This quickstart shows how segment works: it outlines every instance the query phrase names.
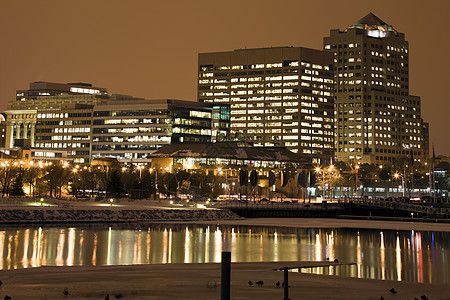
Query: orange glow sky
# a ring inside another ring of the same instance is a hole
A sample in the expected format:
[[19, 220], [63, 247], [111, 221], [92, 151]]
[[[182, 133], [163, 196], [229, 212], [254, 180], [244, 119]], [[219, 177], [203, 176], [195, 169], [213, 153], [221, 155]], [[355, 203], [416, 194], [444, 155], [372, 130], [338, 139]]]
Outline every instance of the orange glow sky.
[[148, 98], [171, 98], [196, 100], [197, 53], [259, 47], [282, 46], [301, 46], [322, 49], [322, 38], [328, 35], [331, 28], [345, 29], [371, 11], [399, 31], [405, 33], [410, 45], [410, 94], [422, 96], [422, 115], [424, 120], [430, 123], [430, 143], [435, 145], [436, 154], [450, 155], [449, 118], [450, 107], [448, 87], [450, 76], [450, 29], [448, 15], [450, 8], [450, 0], [416, 0], [338, 1], [328, 0], [316, 1], [286, 0], [224, 1], [202, 0], [189, 1], [117, 0], [66, 1], [56, 0], [0, 0], [0, 110], [4, 110], [8, 101], [15, 99], [15, 89], [27, 89], [30, 81], [89, 82], [96, 86], [108, 88], [109, 93], [119, 93]]

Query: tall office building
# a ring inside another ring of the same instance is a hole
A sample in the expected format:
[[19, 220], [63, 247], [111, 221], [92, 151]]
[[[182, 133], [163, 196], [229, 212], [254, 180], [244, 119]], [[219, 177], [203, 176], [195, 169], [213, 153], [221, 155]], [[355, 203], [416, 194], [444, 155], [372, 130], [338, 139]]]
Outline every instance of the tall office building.
[[324, 51], [298, 47], [277, 47], [273, 48], [243, 49], [233, 51], [209, 53], [200, 53], [198, 59], [198, 98], [200, 102], [231, 104], [231, 132], [235, 137], [262, 147], [286, 147], [290, 150], [318, 162], [328, 159], [334, 155], [333, 112], [333, 74], [332, 69], [333, 55]]
[[409, 95], [409, 47], [404, 34], [399, 32], [371, 13], [343, 31], [336, 29], [330, 31], [330, 36], [324, 38], [324, 49], [334, 54], [335, 92], [335, 139], [336, 155], [339, 160], [354, 160], [367, 163], [380, 164], [389, 162], [393, 159], [409, 156], [412, 151], [416, 160], [422, 160], [426, 152], [423, 148], [422, 134], [423, 122], [421, 118], [420, 103], [420, 97]]

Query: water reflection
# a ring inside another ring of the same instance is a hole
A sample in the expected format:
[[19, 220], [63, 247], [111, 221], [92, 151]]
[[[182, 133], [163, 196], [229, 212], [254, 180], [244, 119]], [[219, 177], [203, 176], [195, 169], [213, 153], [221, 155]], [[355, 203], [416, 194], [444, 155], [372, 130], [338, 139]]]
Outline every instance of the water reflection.
[[14, 269], [44, 266], [115, 265], [142, 264], [220, 262], [222, 249], [232, 250], [232, 261], [239, 262], [272, 261], [315, 261], [340, 259], [339, 261], [356, 262], [356, 266], [317, 268], [308, 271], [315, 273], [387, 280], [410, 281], [424, 283], [450, 283], [449, 276], [450, 266], [448, 265], [450, 233], [436, 232], [395, 231], [334, 229], [303, 229], [241, 226], [154, 225], [150, 227], [137, 229], [123, 228], [55, 228], [51, 227], [0, 229], [0, 269]]

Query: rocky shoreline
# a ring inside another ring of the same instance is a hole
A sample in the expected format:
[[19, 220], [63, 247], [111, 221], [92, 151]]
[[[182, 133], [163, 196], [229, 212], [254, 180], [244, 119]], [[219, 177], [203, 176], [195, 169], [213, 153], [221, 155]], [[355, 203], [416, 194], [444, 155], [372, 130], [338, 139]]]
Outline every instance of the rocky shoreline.
[[52, 208], [38, 209], [0, 209], [0, 224], [20, 224], [43, 223], [129, 223], [136, 222], [140, 223], [144, 222], [179, 221], [203, 221], [226, 220], [237, 220], [242, 218], [229, 210], [213, 209], [180, 210], [160, 209], [56, 209]]

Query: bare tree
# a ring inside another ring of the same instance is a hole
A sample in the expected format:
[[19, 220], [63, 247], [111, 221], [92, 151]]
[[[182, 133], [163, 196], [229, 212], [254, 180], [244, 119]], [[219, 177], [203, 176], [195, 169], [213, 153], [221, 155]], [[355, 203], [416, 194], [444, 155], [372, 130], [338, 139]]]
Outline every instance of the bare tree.
[[2, 193], [2, 197], [3, 197], [7, 194], [8, 194], [11, 187], [14, 182], [15, 177], [18, 172], [18, 168], [11, 163], [7, 162], [3, 162], [1, 163], [0, 174], [0, 182]]

